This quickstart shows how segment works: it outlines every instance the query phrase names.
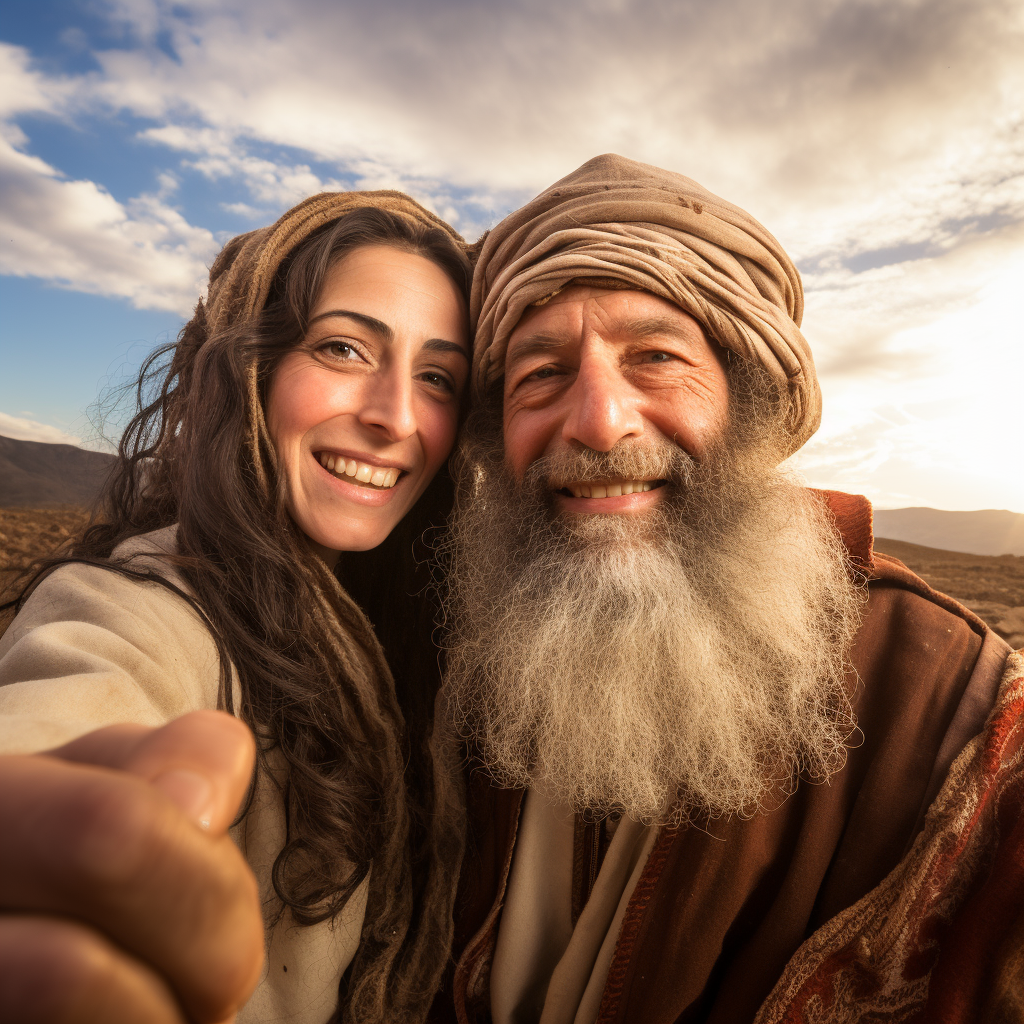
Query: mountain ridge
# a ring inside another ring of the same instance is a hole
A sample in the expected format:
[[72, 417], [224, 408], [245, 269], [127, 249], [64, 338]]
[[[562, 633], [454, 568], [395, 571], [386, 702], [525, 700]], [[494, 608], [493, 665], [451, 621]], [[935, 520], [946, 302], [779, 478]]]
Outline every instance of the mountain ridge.
[[910, 507], [899, 509], [874, 509], [874, 533], [876, 537], [908, 542], [932, 548], [978, 555], [1024, 555], [1024, 515], [1006, 510], [949, 511], [923, 507]]
[[48, 508], [64, 506], [90, 506], [96, 501], [115, 460], [114, 455], [86, 450], [72, 445], [12, 439], [0, 434], [0, 507], [25, 507]]

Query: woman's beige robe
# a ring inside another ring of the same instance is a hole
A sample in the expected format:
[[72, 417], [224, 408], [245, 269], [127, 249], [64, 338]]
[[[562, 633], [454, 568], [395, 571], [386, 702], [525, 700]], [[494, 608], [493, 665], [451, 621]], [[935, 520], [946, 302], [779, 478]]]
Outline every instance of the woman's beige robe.
[[[190, 711], [217, 708], [220, 676], [217, 650], [210, 634], [189, 604], [163, 586], [137, 582], [102, 568], [72, 563], [59, 568], [41, 582], [0, 641], [0, 753], [29, 754], [55, 747], [93, 730], [120, 722], [159, 727]], [[285, 1021], [295, 1024], [325, 1024], [337, 1005], [339, 979], [356, 953], [367, 898], [365, 882], [338, 917], [315, 926], [298, 926], [286, 913], [266, 935], [266, 962], [258, 987], [238, 1017], [239, 1024]], [[231, 832], [258, 880], [266, 920], [272, 920], [280, 906], [271, 883], [271, 867], [286, 838], [282, 795], [269, 779], [262, 776], [250, 814]], [[127, 542], [114, 553], [120, 558], [133, 557], [133, 568], [154, 568], [180, 585], [180, 580], [153, 553], [176, 551], [174, 526]]]

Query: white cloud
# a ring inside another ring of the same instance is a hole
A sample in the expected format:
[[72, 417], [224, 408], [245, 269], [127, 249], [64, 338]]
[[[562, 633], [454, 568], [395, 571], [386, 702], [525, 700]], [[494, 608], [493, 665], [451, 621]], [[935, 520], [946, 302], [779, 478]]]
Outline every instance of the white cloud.
[[[254, 222], [271, 219], [303, 195], [326, 188], [402, 188], [456, 224], [468, 238], [583, 161], [609, 149], [686, 173], [760, 217], [806, 269], [807, 333], [816, 351], [826, 397], [825, 422], [802, 463], [812, 479], [869, 491], [886, 502], [1024, 508], [1020, 485], [1006, 468], [1022, 346], [1007, 267], [1024, 274], [1024, 9], [1014, 0], [721, 0], [713, 4], [692, 0], [515, 0], [497, 5], [458, 0], [293, 0], [107, 0], [124, 40], [95, 55], [100, 71], [70, 80], [32, 72], [23, 50], [2, 50], [0, 96], [10, 96], [0, 167], [13, 203], [8, 236], [16, 240], [17, 270], [185, 313], [216, 244], [209, 232], [189, 224], [170, 205], [176, 180], [191, 175], [238, 189], [221, 207]], [[154, 194], [120, 205], [96, 183], [69, 180], [30, 153], [13, 120], [18, 111], [100, 115], [122, 111], [151, 122], [141, 135], [178, 163]], [[989, 373], [965, 389], [964, 353]]]
[[161, 126], [140, 132], [140, 138], [198, 155], [195, 159], [186, 159], [182, 165], [198, 172], [209, 180], [230, 179], [239, 181], [246, 189], [253, 200], [268, 211], [280, 211], [319, 191], [336, 191], [351, 188], [353, 184], [335, 179], [322, 179], [305, 164], [282, 164], [245, 153], [245, 141], [222, 131], [217, 132], [207, 129], [188, 129], [178, 125]]
[[886, 0], [795, 0], [766, 6], [753, 0], [723, 0], [715, 5], [641, 0], [612, 4], [520, 2], [486, 6], [460, 0], [333, 3], [299, 0], [286, 9], [264, 0], [173, 7], [133, 3], [143, 34], [157, 17], [174, 45], [176, 60], [155, 47], [101, 53], [105, 76], [97, 90], [111, 103], [173, 124], [185, 117], [215, 131], [297, 147], [334, 163], [375, 162], [400, 178], [427, 177], [462, 186], [514, 191], [540, 188], [597, 152], [614, 149], [684, 171], [778, 221], [792, 206], [853, 212], [885, 193], [902, 206], [911, 174], [931, 191], [957, 181], [965, 163], [979, 173], [1002, 166], [1019, 126], [1021, 15], [1018, 5], [1000, 0]]
[[80, 445], [81, 441], [79, 437], [71, 435], [51, 425], [41, 423], [32, 419], [0, 412], [0, 435], [19, 440], [23, 440]]
[[[27, 140], [9, 120], [7, 132], [0, 133], [0, 230], [5, 242], [0, 258], [0, 273], [41, 278], [74, 290], [126, 299], [138, 308], [171, 310], [187, 315], [205, 284], [208, 264], [218, 247], [210, 231], [191, 225], [164, 200], [177, 188], [173, 175], [160, 175], [158, 191], [121, 203], [95, 181], [69, 179], [46, 162], [21, 150]], [[0, 95], [6, 85], [6, 116], [27, 112], [59, 113], [70, 103], [71, 90], [31, 69], [26, 52], [0, 43]]]
[[[767, 6], [754, 0], [666, 4], [656, 0], [580, 0], [560, 5], [532, 0], [493, 5], [447, 0], [438, 3], [300, 0], [285, 9], [267, 0], [167, 4], [154, 0], [117, 1], [117, 16], [133, 26], [132, 45], [99, 53], [103, 73], [87, 84], [88, 101], [157, 120], [144, 137], [190, 154], [186, 164], [212, 178], [235, 181], [247, 194], [237, 200], [269, 217], [307, 193], [322, 188], [403, 188], [436, 211], [454, 210], [467, 238], [595, 153], [612, 150], [685, 172], [763, 218], [797, 258], [818, 271], [901, 261], [908, 245], [934, 254], [976, 228], [1024, 219], [1024, 122], [1019, 98], [1024, 92], [1024, 12], [1010, 0], [788, 0]], [[303, 162], [259, 151], [284, 145], [338, 170], [324, 175]], [[136, 41], [153, 39], [159, 28], [174, 51]]]
[[1001, 508], [1024, 510], [1024, 476], [1020, 474], [1022, 385], [1024, 378], [1024, 322], [1020, 315], [1020, 283], [1024, 278], [1024, 227], [1017, 226], [939, 256], [859, 275], [846, 291], [815, 296], [805, 327], [817, 341], [825, 408], [821, 430], [793, 462], [816, 485], [863, 491], [885, 507], [922, 504], [951, 509]]

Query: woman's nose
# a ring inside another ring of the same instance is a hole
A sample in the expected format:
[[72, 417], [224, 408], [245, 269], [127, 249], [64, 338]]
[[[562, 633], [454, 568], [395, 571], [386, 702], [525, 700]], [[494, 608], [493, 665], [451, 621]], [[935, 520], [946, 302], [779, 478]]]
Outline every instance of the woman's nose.
[[410, 373], [396, 369], [374, 375], [368, 380], [364, 395], [364, 404], [358, 416], [359, 422], [366, 426], [377, 428], [384, 432], [390, 441], [401, 441], [415, 433], [417, 425], [413, 402], [413, 383]]

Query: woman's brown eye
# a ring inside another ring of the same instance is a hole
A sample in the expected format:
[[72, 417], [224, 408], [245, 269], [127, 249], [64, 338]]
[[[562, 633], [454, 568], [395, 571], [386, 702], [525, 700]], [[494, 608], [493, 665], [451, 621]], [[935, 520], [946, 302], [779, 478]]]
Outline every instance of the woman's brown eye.
[[326, 343], [322, 348], [322, 351], [335, 358], [347, 361], [361, 358], [360, 354], [351, 344], [346, 342], [335, 341]]
[[422, 380], [433, 387], [448, 393], [454, 393], [454, 387], [451, 381], [443, 375], [431, 372], [428, 372], [421, 375]]

